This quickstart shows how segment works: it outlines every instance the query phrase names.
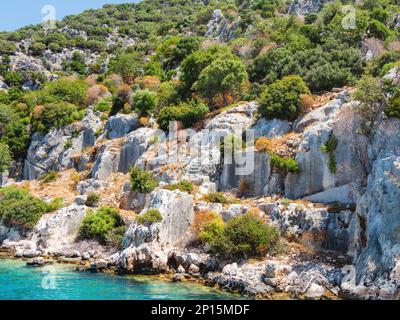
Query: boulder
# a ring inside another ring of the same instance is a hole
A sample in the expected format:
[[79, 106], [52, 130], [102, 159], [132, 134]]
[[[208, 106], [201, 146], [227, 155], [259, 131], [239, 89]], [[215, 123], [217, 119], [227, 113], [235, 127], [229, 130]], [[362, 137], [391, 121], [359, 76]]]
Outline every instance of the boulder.
[[89, 179], [81, 181], [77, 184], [77, 191], [82, 195], [86, 194], [90, 192], [95, 192], [105, 188], [108, 187], [108, 183], [106, 182], [101, 181], [93, 179]]
[[240, 204], [233, 204], [228, 207], [228, 208], [221, 211], [220, 214], [225, 222], [226, 222], [238, 216], [243, 215], [249, 210], [249, 206], [244, 205]]
[[291, 130], [291, 126], [289, 122], [285, 120], [275, 119], [268, 120], [264, 118], [260, 118], [257, 122], [252, 128], [254, 131], [254, 137], [257, 138], [261, 137], [274, 138], [281, 136], [287, 133]]
[[107, 124], [106, 122], [105, 129], [106, 137], [110, 139], [120, 138], [126, 135], [139, 127], [138, 115], [134, 113], [129, 115], [122, 114], [118, 114], [109, 118]]
[[119, 207], [124, 210], [131, 210], [137, 212], [138, 212], [142, 211], [145, 207], [149, 205], [151, 199], [151, 195], [149, 194], [145, 194], [132, 191], [125, 191], [121, 193], [121, 197], [119, 203]]
[[360, 188], [358, 184], [352, 183], [347, 184], [324, 191], [305, 197], [304, 199], [312, 202], [321, 203], [333, 203], [352, 204], [356, 204], [357, 200], [360, 195]]
[[313, 283], [311, 283], [305, 294], [305, 298], [311, 300], [315, 300], [320, 299], [323, 295], [325, 291], [325, 288], [317, 284]]
[[152, 144], [154, 137], [159, 137], [160, 135], [164, 135], [164, 133], [154, 129], [148, 128], [140, 128], [130, 133], [126, 138], [126, 141], [121, 150], [118, 167], [119, 172], [127, 173], [129, 171], [130, 167], [135, 165], [137, 161]]
[[162, 222], [159, 225], [159, 242], [166, 244], [173, 244], [184, 236], [188, 228], [193, 222], [194, 218], [193, 197], [187, 193], [176, 190], [172, 191], [161, 189], [152, 192], [149, 206], [142, 211], [144, 212], [150, 209], [155, 209], [159, 210], [163, 218]]
[[34, 229], [32, 237], [32, 240], [37, 242], [38, 247], [49, 252], [59, 252], [71, 246], [75, 241], [78, 235], [80, 225], [87, 212], [87, 206], [72, 205], [59, 210], [53, 214], [48, 214], [42, 217], [37, 224]]
[[97, 151], [96, 155], [96, 159], [91, 171], [91, 178], [102, 181], [106, 180], [110, 177], [111, 173], [117, 173], [120, 160], [120, 148], [116, 147], [112, 140], [103, 144]]

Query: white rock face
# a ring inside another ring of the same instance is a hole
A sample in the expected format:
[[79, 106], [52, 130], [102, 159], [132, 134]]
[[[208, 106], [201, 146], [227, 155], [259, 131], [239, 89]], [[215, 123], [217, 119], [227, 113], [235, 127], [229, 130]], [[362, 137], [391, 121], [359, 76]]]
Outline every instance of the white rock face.
[[127, 173], [130, 167], [135, 165], [138, 160], [145, 152], [151, 145], [152, 140], [156, 139], [160, 135], [164, 134], [158, 130], [153, 129], [149, 128], [139, 128], [126, 136], [126, 141], [121, 151], [118, 169], [119, 172]]
[[329, 1], [331, 0], [294, 0], [291, 4], [289, 8], [288, 13], [291, 14], [296, 13], [300, 15], [305, 15], [308, 13], [315, 12], [319, 12], [322, 8], [324, 3]]
[[214, 9], [211, 20], [207, 23], [207, 30], [205, 36], [220, 41], [226, 41], [232, 39], [234, 36], [234, 32], [237, 27], [238, 21], [231, 23], [224, 16], [220, 9]]
[[6, 227], [3, 223], [1, 219], [0, 220], [0, 245], [6, 239], [8, 239], [10, 241], [18, 241], [20, 240], [22, 236], [19, 231], [13, 228]]
[[[75, 165], [79, 166], [74, 159], [79, 156], [84, 148], [95, 144], [95, 133], [101, 125], [101, 121], [98, 116], [89, 108], [87, 114], [81, 122], [75, 123], [60, 129], [53, 129], [44, 136], [39, 133], [34, 133], [28, 152], [24, 167], [24, 179], [29, 180], [34, 180], [50, 170], [54, 170], [58, 171], [62, 169], [75, 167]], [[69, 148], [67, 141], [72, 145]]]
[[0, 172], [0, 188], [5, 186], [8, 180], [9, 175], [7, 171], [5, 172]]
[[[300, 168], [300, 173], [288, 173], [285, 182], [285, 197], [296, 199], [329, 190], [346, 185], [352, 183], [362, 185], [366, 177], [369, 165], [368, 150], [368, 138], [358, 132], [362, 121], [356, 110], [357, 106], [355, 102], [346, 103], [343, 99], [339, 97], [326, 105], [310, 113], [295, 123], [295, 129], [305, 128], [296, 158]], [[336, 166], [335, 173], [329, 169], [329, 153], [322, 151], [322, 146], [333, 136], [338, 139], [338, 144], [333, 153]], [[349, 201], [349, 194], [336, 192], [336, 196], [343, 194], [344, 198], [338, 200], [345, 203]]]
[[118, 171], [118, 167], [120, 162], [120, 149], [114, 146], [113, 141], [110, 141], [103, 144], [99, 149], [96, 155], [96, 159], [91, 171], [91, 177], [96, 180], [102, 180], [102, 181], [106, 180], [110, 177], [111, 173], [114, 173]]
[[262, 137], [273, 138], [281, 136], [289, 132], [291, 128], [291, 126], [289, 122], [285, 120], [275, 119], [268, 120], [264, 118], [260, 118], [257, 122], [252, 128], [254, 131], [255, 138]]
[[173, 191], [160, 189], [152, 192], [149, 206], [144, 209], [142, 214], [151, 209], [155, 209], [159, 210], [163, 218], [162, 223], [157, 223], [141, 225], [134, 223], [130, 225], [123, 241], [123, 251], [114, 258], [116, 265], [122, 269], [129, 272], [138, 272], [136, 271], [155, 273], [159, 272], [167, 268], [167, 247], [171, 248], [175, 243], [183, 238], [194, 219], [193, 198], [189, 194], [181, 192], [177, 190]]
[[354, 213], [348, 210], [343, 210], [338, 213], [330, 212], [325, 208], [308, 208], [301, 205], [291, 204], [286, 207], [283, 205], [275, 206], [269, 214], [270, 222], [278, 226], [283, 233], [288, 234], [297, 241], [308, 247], [316, 249], [325, 249], [338, 251], [349, 256], [353, 256], [356, 244], [357, 221]]
[[358, 280], [362, 280], [368, 283], [370, 274], [380, 275], [393, 269], [397, 261], [400, 257], [400, 193], [400, 156], [393, 156], [375, 160], [372, 172], [369, 178], [366, 192], [357, 204], [357, 210], [360, 214], [361, 219], [360, 228], [360, 236], [358, 250], [359, 254], [355, 260], [357, 268]]
[[90, 192], [96, 192], [100, 190], [100, 189], [107, 188], [109, 184], [106, 182], [93, 179], [88, 179], [78, 183], [77, 187], [77, 191], [82, 195], [83, 195]]
[[70, 247], [75, 242], [78, 235], [80, 225], [87, 212], [87, 206], [72, 205], [71, 206], [63, 208], [53, 214], [47, 214], [41, 218], [35, 227], [33, 232], [32, 241], [36, 241], [38, 248], [43, 249], [43, 251], [54, 252], [61, 252]]
[[138, 115], [134, 113], [129, 115], [122, 114], [118, 114], [109, 118], [105, 126], [106, 137], [110, 139], [120, 138], [126, 135], [130, 132], [138, 128], [139, 126]]
[[178, 190], [171, 191], [160, 189], [162, 190], [153, 191], [151, 195], [151, 200], [149, 206], [142, 211], [144, 212], [150, 209], [155, 209], [159, 210], [163, 218], [160, 227], [159, 242], [172, 245], [183, 237], [187, 231], [188, 227], [193, 223], [194, 218], [193, 197], [185, 192], [181, 192]]

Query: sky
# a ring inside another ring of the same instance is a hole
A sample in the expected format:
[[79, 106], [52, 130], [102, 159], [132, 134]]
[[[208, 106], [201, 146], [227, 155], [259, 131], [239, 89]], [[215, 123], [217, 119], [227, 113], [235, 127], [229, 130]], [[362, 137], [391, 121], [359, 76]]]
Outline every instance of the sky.
[[61, 20], [65, 15], [76, 14], [88, 9], [100, 8], [105, 4], [113, 4], [133, 2], [139, 2], [136, 0], [2, 0], [0, 6], [1, 6], [0, 13], [0, 31], [12, 31], [27, 25], [40, 23], [46, 15], [42, 13], [43, 6], [51, 5], [55, 8], [56, 18], [57, 20]]

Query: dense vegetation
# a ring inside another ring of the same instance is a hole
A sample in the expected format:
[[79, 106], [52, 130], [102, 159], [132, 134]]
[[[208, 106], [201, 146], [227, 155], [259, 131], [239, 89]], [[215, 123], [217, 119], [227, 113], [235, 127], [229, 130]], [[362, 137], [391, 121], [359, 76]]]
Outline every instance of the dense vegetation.
[[[313, 95], [332, 88], [358, 84], [360, 88], [358, 97], [365, 102], [361, 107], [383, 98], [386, 114], [390, 117], [400, 117], [400, 93], [392, 86], [387, 86], [380, 78], [393, 67], [400, 65], [399, 32], [395, 17], [400, 11], [397, 0], [372, 0], [356, 5], [355, 25], [349, 28], [343, 25], [347, 18], [342, 6], [348, 2], [338, 0], [326, 2], [320, 12], [306, 14], [304, 18], [286, 14], [291, 1], [228, 0], [203, 2], [192, 0], [145, 0], [135, 4], [107, 5], [98, 10], [89, 10], [81, 14], [67, 17], [57, 23], [57, 28], [46, 33], [40, 25], [26, 27], [13, 32], [0, 32], [0, 79], [9, 89], [0, 91], [0, 169], [5, 170], [13, 160], [24, 159], [33, 132], [45, 133], [54, 128], [64, 126], [81, 119], [89, 105], [103, 113], [103, 120], [119, 112], [129, 113], [135, 110], [144, 120], [153, 114], [162, 130], [167, 130], [170, 120], [181, 121], [184, 127], [196, 126], [211, 111], [231, 105], [240, 100], [258, 100], [260, 104], [260, 116], [293, 120], [307, 110]], [[61, 70], [54, 71], [52, 76], [40, 70], [15, 67], [14, 58], [18, 50], [40, 60], [52, 54], [62, 54], [63, 50], [69, 50], [71, 54], [62, 58]], [[206, 37], [207, 25], [215, 9], [221, 9], [229, 25], [230, 36], [218, 42]], [[367, 119], [364, 127], [368, 130], [375, 108], [381, 107], [377, 102], [371, 110], [364, 108]], [[368, 49], [379, 51], [373, 59], [367, 60], [364, 53]], [[23, 40], [29, 44], [25, 47], [20, 45]], [[285, 168], [291, 163], [282, 163]]]
[[162, 222], [163, 219], [161, 214], [159, 210], [155, 209], [151, 209], [141, 214], [136, 217], [136, 222], [140, 224], [149, 224]]
[[102, 244], [107, 244], [112, 245], [118, 247], [120, 246], [127, 228], [124, 221], [121, 217], [117, 209], [110, 207], [100, 207], [96, 212], [90, 209], [83, 220], [80, 227], [79, 232], [80, 237], [83, 239], [95, 240]]
[[261, 256], [267, 253], [273, 253], [278, 251], [281, 247], [280, 234], [277, 228], [269, 225], [255, 215], [250, 213], [238, 216], [224, 223], [221, 217], [213, 212], [205, 211], [197, 213], [194, 225], [194, 230], [197, 234], [200, 240], [209, 244], [214, 251], [226, 257], [246, 258], [257, 257]]
[[158, 181], [154, 178], [150, 172], [145, 171], [140, 168], [136, 166], [130, 169], [130, 179], [133, 192], [134, 191], [140, 193], [149, 193], [155, 189], [158, 185]]
[[27, 191], [13, 187], [8, 187], [0, 189], [0, 218], [6, 226], [19, 227], [26, 230], [32, 229], [44, 214], [59, 209], [62, 205], [62, 200], [58, 198], [49, 204], [29, 194]]

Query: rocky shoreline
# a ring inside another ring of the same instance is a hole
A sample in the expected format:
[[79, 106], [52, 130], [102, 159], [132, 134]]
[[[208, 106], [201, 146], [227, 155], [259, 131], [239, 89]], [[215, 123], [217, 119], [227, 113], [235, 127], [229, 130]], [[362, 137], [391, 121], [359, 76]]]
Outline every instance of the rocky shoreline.
[[[358, 133], [361, 117], [347, 89], [331, 95], [328, 102], [293, 122], [256, 119], [257, 102], [244, 102], [223, 111], [204, 125], [211, 134], [207, 136], [204, 131], [196, 131], [190, 142], [197, 152], [187, 153], [187, 137], [167, 142], [168, 150], [176, 151], [175, 165], [168, 165], [170, 159], [163, 142], [152, 139], [161, 132], [151, 127], [138, 127], [138, 116], [134, 114], [112, 116], [105, 124], [91, 108], [81, 122], [34, 137], [28, 152], [23, 175], [25, 180], [18, 182], [9, 179], [6, 185], [23, 186], [39, 197], [47, 199], [62, 196], [68, 200], [65, 207], [53, 213], [44, 215], [30, 233], [0, 225], [0, 241], [3, 249], [15, 252], [15, 257], [63, 256], [67, 259], [81, 259], [99, 269], [114, 268], [122, 273], [155, 274], [172, 273], [176, 281], [186, 278], [185, 274], [203, 279], [206, 283], [246, 295], [263, 297], [282, 292], [296, 298], [306, 297], [316, 299], [330, 296], [363, 299], [398, 299], [400, 294], [399, 226], [400, 136], [400, 120], [386, 118], [382, 112], [376, 120], [370, 139]], [[214, 212], [226, 222], [251, 211], [278, 228], [288, 244], [286, 253], [276, 257], [265, 257], [259, 262], [224, 261], [212, 254], [207, 246], [192, 246], [192, 227], [196, 213], [206, 210]], [[219, 157], [209, 156], [220, 153], [220, 145], [214, 141], [224, 134], [230, 134], [254, 128], [256, 137], [268, 137], [275, 145], [275, 153], [295, 158], [300, 169], [298, 173], [275, 170], [270, 154], [251, 147], [239, 152], [254, 159], [254, 172], [246, 176], [236, 174], [235, 163], [224, 165]], [[89, 208], [85, 204], [88, 194], [93, 191], [102, 196], [101, 205], [111, 205], [124, 211], [127, 228], [120, 250], [99, 245], [96, 241], [78, 240], [79, 227]], [[146, 169], [161, 182], [152, 193], [142, 194], [132, 190], [127, 171], [132, 164]], [[226, 204], [205, 201], [204, 196], [217, 190], [228, 194], [236, 193], [244, 183], [247, 187], [236, 203]], [[135, 215], [157, 208], [162, 216], [162, 222], [149, 225], [135, 224]], [[58, 171], [62, 182], [49, 183], [44, 189], [36, 180], [43, 172]], [[189, 180], [195, 188], [192, 192], [172, 191], [165, 188], [184, 179]], [[334, 135], [338, 141], [332, 157], [323, 151], [323, 146]], [[85, 173], [81, 179], [71, 183], [76, 172]], [[329, 161], [335, 160], [336, 172], [329, 170]], [[65, 143], [70, 140], [73, 146], [65, 149]], [[94, 135], [103, 127], [101, 136]], [[199, 165], [199, 159], [208, 159]]]

